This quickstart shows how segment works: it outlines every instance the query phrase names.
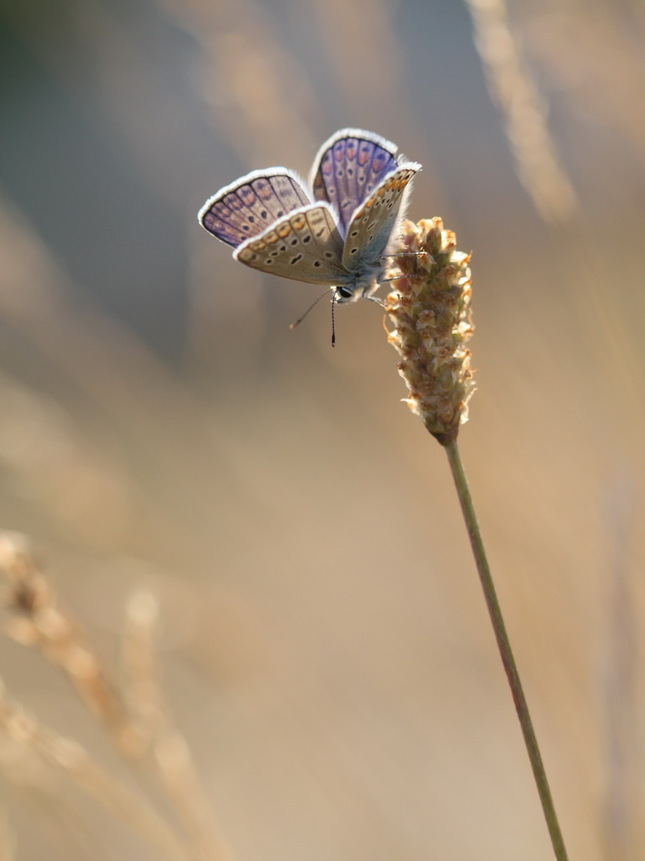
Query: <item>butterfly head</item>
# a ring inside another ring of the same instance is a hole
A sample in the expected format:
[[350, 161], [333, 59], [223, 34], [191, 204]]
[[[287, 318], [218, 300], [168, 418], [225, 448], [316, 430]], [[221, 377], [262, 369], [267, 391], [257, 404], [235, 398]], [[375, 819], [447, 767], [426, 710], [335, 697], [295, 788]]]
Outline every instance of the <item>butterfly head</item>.
[[373, 293], [377, 290], [382, 280], [383, 272], [382, 262], [366, 263], [353, 273], [349, 273], [346, 282], [338, 283], [332, 287], [333, 293], [332, 301], [336, 304], [345, 304], [357, 301], [362, 298], [371, 298]]

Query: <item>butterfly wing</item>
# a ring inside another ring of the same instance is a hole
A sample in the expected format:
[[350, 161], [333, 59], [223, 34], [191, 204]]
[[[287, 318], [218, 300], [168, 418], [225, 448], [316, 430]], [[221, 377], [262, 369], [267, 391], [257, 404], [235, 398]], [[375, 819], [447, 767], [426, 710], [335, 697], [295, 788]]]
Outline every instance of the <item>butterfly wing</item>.
[[323, 144], [315, 159], [310, 178], [310, 182], [315, 200], [327, 201], [338, 211], [342, 232], [346, 230], [354, 212], [361, 203], [369, 197], [385, 176], [396, 169], [399, 162], [396, 145], [371, 132], [354, 129], [344, 129], [335, 134]]
[[252, 172], [223, 188], [206, 202], [199, 213], [198, 220], [205, 229], [227, 244], [236, 247], [251, 237], [259, 235], [269, 226], [288, 213], [311, 203], [311, 199], [300, 178], [293, 172], [285, 168], [277, 167]]
[[355, 212], [348, 227], [342, 258], [343, 267], [351, 271], [364, 269], [375, 265], [383, 255], [393, 232], [403, 218], [411, 181], [422, 166], [412, 162], [405, 162], [397, 169], [385, 177], [372, 193]]
[[260, 234], [245, 241], [233, 253], [234, 258], [255, 269], [293, 280], [331, 285], [347, 280], [347, 275], [342, 266], [343, 240], [338, 230], [333, 211], [327, 203], [305, 205], [279, 219]]

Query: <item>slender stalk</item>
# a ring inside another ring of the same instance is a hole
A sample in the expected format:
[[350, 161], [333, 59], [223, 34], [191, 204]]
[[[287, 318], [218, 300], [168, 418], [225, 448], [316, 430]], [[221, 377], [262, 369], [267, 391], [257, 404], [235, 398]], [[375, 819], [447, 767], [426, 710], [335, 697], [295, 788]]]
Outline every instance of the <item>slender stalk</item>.
[[550, 836], [557, 861], [568, 861], [567, 854], [532, 721], [496, 593], [475, 511], [456, 440], [452, 439], [444, 445], [448, 458], [467, 529], [480, 580], [500, 654], [510, 687]]

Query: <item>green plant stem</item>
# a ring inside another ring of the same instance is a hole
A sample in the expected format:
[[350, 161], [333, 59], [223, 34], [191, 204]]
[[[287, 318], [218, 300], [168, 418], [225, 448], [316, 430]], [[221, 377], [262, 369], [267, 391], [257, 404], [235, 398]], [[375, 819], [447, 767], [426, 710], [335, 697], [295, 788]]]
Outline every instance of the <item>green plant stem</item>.
[[496, 593], [481, 534], [456, 440], [452, 440], [444, 445], [447, 454], [469, 536], [472, 549], [497, 643], [512, 694], [551, 840], [557, 861], [568, 861], [567, 854], [532, 721]]

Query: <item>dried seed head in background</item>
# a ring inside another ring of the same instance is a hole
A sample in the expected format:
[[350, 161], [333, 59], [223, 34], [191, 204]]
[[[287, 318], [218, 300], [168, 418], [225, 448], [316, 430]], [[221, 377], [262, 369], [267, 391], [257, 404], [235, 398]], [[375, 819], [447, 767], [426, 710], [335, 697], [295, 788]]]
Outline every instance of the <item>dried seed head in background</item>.
[[427, 429], [444, 446], [456, 438], [460, 424], [467, 420], [467, 404], [474, 391], [470, 366], [470, 352], [466, 345], [474, 330], [470, 313], [471, 284], [469, 262], [471, 256], [457, 250], [454, 232], [445, 230], [440, 217], [414, 223], [407, 220], [403, 225], [401, 235], [401, 251], [395, 260], [402, 274], [393, 282], [394, 288], [385, 301], [386, 310], [394, 325], [388, 339], [402, 357], [398, 369], [409, 390], [409, 397], [405, 399], [413, 412], [421, 417]]

